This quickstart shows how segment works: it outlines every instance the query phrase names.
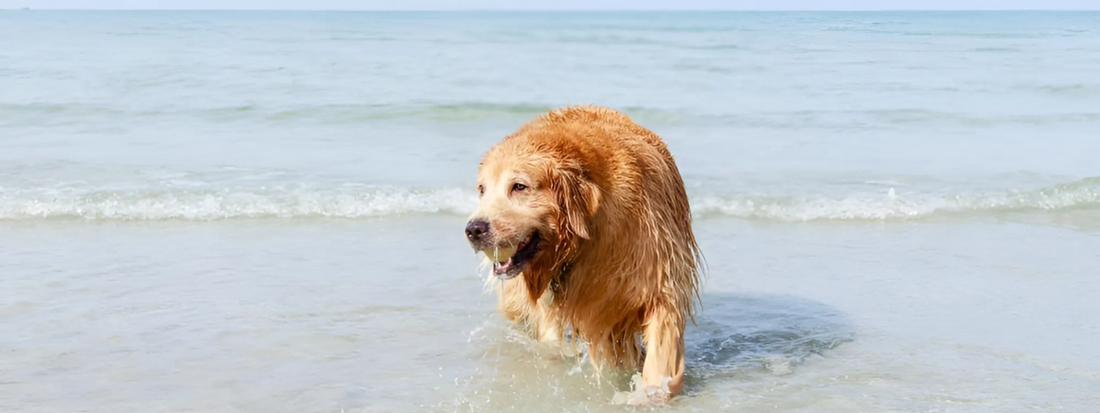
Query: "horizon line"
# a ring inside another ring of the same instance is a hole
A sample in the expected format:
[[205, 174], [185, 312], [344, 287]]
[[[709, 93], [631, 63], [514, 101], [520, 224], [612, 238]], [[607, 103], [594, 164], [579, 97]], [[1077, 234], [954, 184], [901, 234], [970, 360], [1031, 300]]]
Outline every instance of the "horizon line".
[[1082, 12], [1100, 12], [1100, 8], [1094, 9], [1023, 8], [999, 9], [985, 9], [981, 8], [959, 9], [762, 9], [747, 8], [741, 9], [659, 9], [655, 8], [635, 9], [624, 8], [620, 9], [527, 9], [505, 8], [482, 9], [477, 8], [427, 9], [381, 9], [329, 8], [325, 9], [301, 8], [286, 8], [274, 9], [252, 8], [44, 8], [17, 7], [13, 8], [0, 8], [0, 11], [322, 11], [345, 12], [963, 12], [984, 11], [988, 12], [1037, 11]]

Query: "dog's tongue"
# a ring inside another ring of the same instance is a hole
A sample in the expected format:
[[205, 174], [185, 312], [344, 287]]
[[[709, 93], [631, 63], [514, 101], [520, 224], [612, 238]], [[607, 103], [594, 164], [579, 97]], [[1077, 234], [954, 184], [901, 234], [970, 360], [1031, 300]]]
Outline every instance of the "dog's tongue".
[[498, 264], [507, 262], [516, 253], [517, 249], [513, 247], [514, 248], [495, 248], [487, 249], [483, 251], [490, 260]]

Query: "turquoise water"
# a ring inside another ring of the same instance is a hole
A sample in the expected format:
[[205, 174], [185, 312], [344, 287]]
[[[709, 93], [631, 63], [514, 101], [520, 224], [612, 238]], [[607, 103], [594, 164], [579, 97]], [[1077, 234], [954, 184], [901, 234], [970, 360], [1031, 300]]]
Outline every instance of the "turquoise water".
[[404, 212], [468, 212], [474, 203], [468, 183], [479, 152], [529, 117], [559, 105], [594, 103], [619, 108], [665, 137], [676, 152], [701, 213], [779, 220], [903, 219], [956, 211], [986, 215], [1003, 210], [1061, 210], [1100, 205], [1096, 187], [1100, 93], [1099, 13], [648, 13], [532, 14], [524, 13], [70, 12], [4, 12], [0, 34], [8, 45], [0, 54], [0, 113], [5, 141], [0, 217], [7, 219], [67, 218], [122, 219], [331, 216], [356, 218]]
[[618, 108], [666, 139], [684, 174], [709, 271], [705, 320], [689, 337], [689, 395], [673, 409], [812, 411], [1083, 411], [1100, 404], [1098, 278], [1100, 257], [1100, 12], [634, 13], [78, 12], [3, 11], [0, 16], [0, 353], [0, 405], [4, 410], [195, 411], [604, 411], [625, 380], [598, 385], [588, 371], [540, 356], [494, 316], [459, 230], [476, 203], [472, 184], [478, 157], [494, 142], [540, 112], [563, 105], [593, 103]]

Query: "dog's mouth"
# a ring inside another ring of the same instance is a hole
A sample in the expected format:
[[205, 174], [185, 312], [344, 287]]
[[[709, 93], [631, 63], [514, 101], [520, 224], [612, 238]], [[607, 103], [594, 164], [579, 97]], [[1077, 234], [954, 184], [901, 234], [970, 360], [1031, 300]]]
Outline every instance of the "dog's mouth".
[[535, 230], [528, 239], [514, 248], [498, 248], [484, 251], [488, 257], [493, 263], [493, 271], [496, 276], [505, 280], [513, 278], [521, 272], [529, 261], [533, 258], [537, 250], [540, 240], [539, 233]]

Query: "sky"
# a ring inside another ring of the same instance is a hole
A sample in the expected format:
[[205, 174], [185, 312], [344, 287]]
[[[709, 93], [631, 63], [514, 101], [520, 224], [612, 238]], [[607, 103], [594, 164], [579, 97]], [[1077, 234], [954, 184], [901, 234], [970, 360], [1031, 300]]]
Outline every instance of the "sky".
[[0, 0], [0, 9], [13, 9], [27, 7], [34, 9], [252, 9], [275, 10], [995, 10], [1018, 9], [1067, 10], [1100, 10], [1100, 0], [510, 0], [249, 0]]

